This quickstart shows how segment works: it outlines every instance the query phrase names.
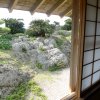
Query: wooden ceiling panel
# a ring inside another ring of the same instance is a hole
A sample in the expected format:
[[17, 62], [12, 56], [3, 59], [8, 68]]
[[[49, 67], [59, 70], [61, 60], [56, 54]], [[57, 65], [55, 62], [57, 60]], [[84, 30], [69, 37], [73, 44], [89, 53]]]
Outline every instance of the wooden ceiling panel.
[[51, 9], [52, 5], [54, 5], [60, 0], [46, 0], [41, 7], [38, 8], [38, 11], [44, 12], [45, 10], [45, 13], [49, 10]]
[[57, 9], [56, 10], [54, 13], [59, 13], [59, 14], [65, 11], [65, 9], [66, 9], [70, 6], [72, 5], [72, 0], [66, 0], [66, 2], [61, 6]]
[[64, 16], [68, 13], [67, 9], [70, 10], [72, 10], [71, 6], [72, 8], [72, 0], [0, 0], [0, 7], [4, 8], [8, 8], [10, 12], [14, 9], [21, 10], [30, 11], [32, 15], [34, 12], [45, 13], [49, 15], [59, 15]]

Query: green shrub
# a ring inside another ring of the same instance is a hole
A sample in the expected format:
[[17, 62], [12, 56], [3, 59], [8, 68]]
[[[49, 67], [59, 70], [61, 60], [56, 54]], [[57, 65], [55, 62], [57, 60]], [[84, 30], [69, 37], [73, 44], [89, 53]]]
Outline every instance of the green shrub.
[[11, 34], [3, 34], [5, 35], [1, 35], [0, 38], [0, 49], [4, 50], [8, 50], [11, 49], [12, 45], [11, 47], [11, 41], [13, 37]]
[[38, 36], [37, 32], [36, 32], [31, 28], [29, 29], [27, 29], [25, 33], [27, 34], [25, 35], [28, 35], [32, 37], [36, 36], [37, 34]]
[[10, 41], [11, 41], [14, 36], [15, 35], [9, 34], [4, 34], [0, 36], [0, 39], [6, 39]]
[[0, 39], [0, 49], [5, 50], [7, 50], [11, 49], [12, 46], [11, 45], [10, 41], [9, 41], [5, 39]]
[[0, 33], [6, 33], [4, 34], [10, 33], [11, 29], [7, 27], [3, 28], [0, 27]]

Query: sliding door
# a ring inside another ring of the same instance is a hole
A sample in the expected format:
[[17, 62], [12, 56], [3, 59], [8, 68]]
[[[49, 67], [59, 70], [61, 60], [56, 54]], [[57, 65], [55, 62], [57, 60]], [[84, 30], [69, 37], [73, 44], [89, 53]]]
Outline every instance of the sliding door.
[[82, 70], [81, 85], [81, 93], [85, 92], [86, 91], [92, 87], [99, 82], [100, 82], [100, 0], [86, 0], [86, 8], [85, 23], [84, 43], [83, 58]]

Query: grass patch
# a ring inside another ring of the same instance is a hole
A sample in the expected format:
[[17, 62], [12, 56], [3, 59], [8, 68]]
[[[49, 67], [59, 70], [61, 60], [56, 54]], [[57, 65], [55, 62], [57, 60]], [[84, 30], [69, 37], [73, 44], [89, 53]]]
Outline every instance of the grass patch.
[[71, 42], [71, 35], [70, 35], [66, 37], [66, 41], [67, 40]]
[[35, 81], [38, 82], [45, 82], [47, 80], [50, 82], [54, 81], [53, 80], [53, 78], [51, 74], [53, 74], [51, 72], [47, 71], [42, 71], [42, 72], [37, 74], [34, 78]]
[[22, 47], [22, 51], [23, 53], [27, 53], [27, 49], [24, 47]]
[[0, 64], [8, 64], [8, 61], [6, 60], [2, 61], [1, 59]]
[[54, 66], [53, 64], [52, 68], [50, 65], [49, 70], [50, 71], [56, 71], [62, 69], [59, 67], [55, 64]]
[[[16, 89], [13, 91], [12, 92], [9, 96], [7, 96], [6, 100], [25, 100], [26, 94], [27, 96], [27, 91], [28, 91], [32, 92], [33, 96], [32, 94], [33, 97], [30, 98], [34, 98], [31, 100], [34, 100], [35, 95], [36, 96], [41, 99], [38, 100], [47, 100], [47, 97], [42, 93], [42, 89], [39, 87], [37, 83], [36, 83], [32, 80], [31, 80], [28, 82], [19, 84], [18, 88], [17, 86]], [[30, 100], [30, 99], [29, 98], [29, 100]]]
[[26, 89], [27, 91], [28, 87], [26, 83], [22, 83], [17, 87], [16, 88], [13, 92], [12, 90], [12, 93], [8, 96], [7, 96], [6, 100], [24, 100], [24, 98], [26, 93]]
[[46, 51], [45, 48], [44, 49], [42, 45], [41, 47], [40, 45], [39, 50], [43, 52]]
[[17, 33], [12, 35], [15, 37], [24, 36], [26, 36], [26, 34], [22, 33]]
[[36, 39], [36, 37], [29, 37], [29, 38], [31, 41], [35, 41]]
[[57, 71], [62, 69], [66, 66], [61, 62], [57, 63], [59, 64], [54, 64], [54, 65], [49, 67], [49, 71]]
[[62, 39], [56, 39], [56, 41], [57, 47], [61, 47], [61, 46], [64, 42], [66, 40]]
[[15, 64], [15, 59], [11, 57], [11, 51], [9, 50], [1, 50], [0, 48], [0, 64], [12, 64], [10, 65]]
[[42, 69], [43, 66], [40, 62], [36, 61], [36, 64], [35, 64], [37, 68]]
[[10, 53], [9, 49], [7, 52], [7, 50], [5, 51], [0, 49], [0, 58], [2, 59], [11, 58]]

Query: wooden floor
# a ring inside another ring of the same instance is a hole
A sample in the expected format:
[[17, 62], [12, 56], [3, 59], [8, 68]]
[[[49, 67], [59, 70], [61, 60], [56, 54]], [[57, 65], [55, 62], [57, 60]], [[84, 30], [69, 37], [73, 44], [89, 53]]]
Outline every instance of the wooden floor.
[[100, 89], [98, 89], [98, 90], [86, 99], [84, 100], [100, 100]]

